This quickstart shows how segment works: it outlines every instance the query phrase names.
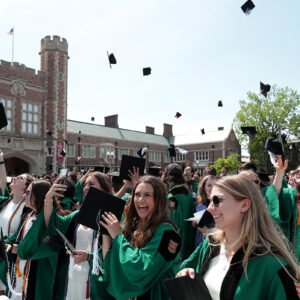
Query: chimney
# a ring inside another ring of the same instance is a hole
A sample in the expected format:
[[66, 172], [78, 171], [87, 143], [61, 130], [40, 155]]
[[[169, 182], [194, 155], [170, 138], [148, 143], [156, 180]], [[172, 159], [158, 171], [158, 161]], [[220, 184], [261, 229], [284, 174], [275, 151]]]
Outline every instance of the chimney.
[[163, 135], [163, 136], [169, 138], [167, 137], [172, 137], [173, 135], [172, 130], [172, 126], [173, 125], [169, 124], [164, 123], [163, 126], [164, 126]]
[[155, 134], [155, 128], [154, 127], [146, 126], [146, 133], [151, 134]]
[[108, 127], [119, 128], [118, 121], [118, 115], [116, 114], [117, 115], [106, 116], [105, 119], [105, 126]]
[[224, 130], [224, 127], [218, 127], [218, 131], [220, 131]]

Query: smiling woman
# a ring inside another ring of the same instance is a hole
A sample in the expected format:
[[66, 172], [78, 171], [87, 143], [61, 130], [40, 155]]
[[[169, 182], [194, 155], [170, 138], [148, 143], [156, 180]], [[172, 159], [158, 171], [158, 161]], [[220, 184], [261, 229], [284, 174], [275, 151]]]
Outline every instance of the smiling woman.
[[168, 297], [164, 280], [174, 276], [180, 262], [179, 253], [181, 245], [181, 239], [176, 229], [167, 216], [168, 201], [166, 188], [160, 179], [150, 176], [145, 176], [139, 180], [133, 191], [133, 197], [129, 203], [126, 212], [123, 231], [115, 216], [110, 213], [103, 217], [105, 222], [100, 223], [108, 230], [112, 240], [107, 235], [103, 235], [104, 276], [100, 276], [99, 281], [105, 281], [109, 283], [107, 289], [109, 293], [118, 299], [151, 299], [155, 300], [168, 299]]
[[190, 275], [192, 279], [196, 271], [202, 274], [213, 299], [297, 299], [297, 293], [294, 281], [300, 281], [300, 270], [286, 246], [288, 243], [279, 236], [277, 229], [269, 214], [260, 192], [247, 176], [227, 176], [216, 182], [212, 190], [210, 203], [208, 210], [213, 216], [216, 224], [216, 228], [185, 262], [182, 270], [176, 276]]

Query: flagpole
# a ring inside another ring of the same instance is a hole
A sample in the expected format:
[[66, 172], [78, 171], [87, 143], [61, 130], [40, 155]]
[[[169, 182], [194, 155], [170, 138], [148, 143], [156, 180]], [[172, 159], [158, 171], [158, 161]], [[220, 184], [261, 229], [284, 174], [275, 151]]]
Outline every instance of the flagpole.
[[14, 57], [14, 37], [15, 33], [14, 30], [14, 26], [13, 28], [13, 32], [12, 47], [12, 63], [13, 65]]

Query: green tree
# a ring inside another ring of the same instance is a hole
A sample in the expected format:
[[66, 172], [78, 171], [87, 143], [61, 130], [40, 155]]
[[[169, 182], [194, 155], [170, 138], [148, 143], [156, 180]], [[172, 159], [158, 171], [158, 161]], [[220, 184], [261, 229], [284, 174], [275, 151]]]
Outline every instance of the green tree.
[[241, 156], [238, 154], [233, 154], [229, 156], [226, 159], [220, 158], [217, 159], [212, 166], [217, 170], [217, 174], [220, 174], [223, 167], [227, 167], [228, 168], [228, 172], [231, 173], [235, 172], [237, 169], [241, 164], [239, 160], [237, 159]]
[[[243, 149], [247, 149], [250, 155], [250, 160], [260, 166], [266, 167], [268, 172], [270, 166], [268, 154], [264, 148], [264, 144], [267, 137], [277, 133], [279, 127], [282, 129], [287, 129], [288, 137], [299, 137], [300, 133], [300, 97], [297, 92], [287, 87], [283, 88], [279, 88], [275, 84], [271, 89], [266, 98], [258, 93], [248, 92], [246, 100], [240, 100], [240, 109], [237, 113], [234, 120], [234, 128]], [[242, 134], [241, 127], [244, 126], [256, 126], [257, 134], [252, 138]]]

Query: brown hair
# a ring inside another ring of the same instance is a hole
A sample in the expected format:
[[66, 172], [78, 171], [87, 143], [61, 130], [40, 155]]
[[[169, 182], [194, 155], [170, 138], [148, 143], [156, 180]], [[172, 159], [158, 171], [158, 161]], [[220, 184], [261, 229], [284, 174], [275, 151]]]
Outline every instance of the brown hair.
[[201, 203], [207, 207], [209, 206], [210, 202], [205, 191], [205, 187], [207, 182], [210, 180], [216, 180], [216, 177], [212, 175], [206, 175], [201, 181], [199, 185], [198, 192], [199, 196], [197, 198], [198, 203]]
[[93, 172], [88, 175], [88, 177], [93, 176], [94, 176], [100, 185], [104, 192], [111, 194], [112, 194], [112, 190], [109, 178], [107, 175], [100, 172]]
[[[154, 232], [158, 226], [160, 224], [165, 221], [168, 221], [167, 211], [168, 207], [167, 190], [165, 186], [161, 180], [153, 176], [145, 176], [140, 178], [133, 190], [132, 196], [130, 201], [126, 210], [125, 218], [124, 222], [125, 226], [123, 232], [126, 239], [130, 242], [132, 246], [139, 248], [143, 248], [149, 241], [152, 237]], [[141, 183], [147, 183], [151, 185], [153, 189], [154, 209], [152, 213], [148, 215], [146, 219], [140, 219], [135, 207], [134, 201], [134, 197], [137, 186]]]
[[[50, 189], [51, 185], [48, 181], [44, 180], [36, 180], [31, 183], [32, 188], [30, 202], [31, 206], [35, 208], [35, 214], [38, 215], [44, 207], [44, 200], [46, 195]], [[68, 213], [64, 213], [62, 209], [58, 203], [53, 198], [53, 205], [59, 215], [64, 215]]]
[[[270, 254], [274, 256], [280, 264], [281, 264], [276, 255], [279, 255], [285, 259], [292, 267], [292, 275], [299, 279], [300, 279], [300, 270], [295, 261], [288, 248], [288, 241], [273, 221], [270, 215], [260, 191], [255, 186], [246, 176], [233, 175], [231, 176], [227, 176], [217, 181], [215, 185], [228, 193], [237, 201], [241, 201], [248, 198], [251, 202], [250, 208], [245, 213], [242, 223], [240, 236], [237, 239], [232, 247], [234, 249], [242, 248], [244, 252], [243, 264], [243, 268], [246, 274], [248, 261], [251, 254], [259, 256]], [[213, 237], [217, 244], [221, 244], [225, 238], [225, 233], [221, 230], [215, 229], [217, 230], [207, 235]]]
[[172, 163], [168, 165], [167, 166], [165, 170], [165, 178], [168, 184], [177, 185], [184, 184], [185, 182], [183, 175], [183, 171], [181, 167], [178, 164]]

